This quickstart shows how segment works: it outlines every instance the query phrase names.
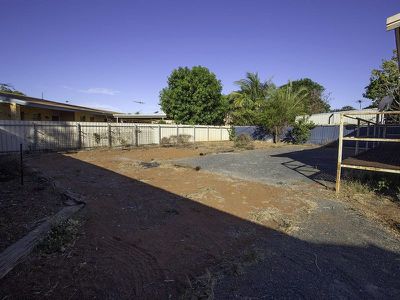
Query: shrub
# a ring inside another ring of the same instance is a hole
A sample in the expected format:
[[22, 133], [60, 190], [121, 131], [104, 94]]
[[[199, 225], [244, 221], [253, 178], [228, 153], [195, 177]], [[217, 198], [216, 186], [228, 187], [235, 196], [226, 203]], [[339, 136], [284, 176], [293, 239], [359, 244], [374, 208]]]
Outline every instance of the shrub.
[[234, 146], [237, 148], [244, 149], [249, 149], [247, 150], [254, 149], [254, 147], [253, 140], [251, 136], [247, 134], [241, 134], [234, 138]]
[[228, 131], [229, 135], [229, 139], [230, 141], [234, 141], [236, 137], [236, 131], [235, 126], [234, 128], [233, 126], [229, 128]]
[[177, 136], [177, 144], [188, 144], [190, 140], [191, 136], [192, 135], [182, 134]]
[[290, 133], [292, 141], [295, 144], [302, 144], [306, 143], [310, 136], [311, 132], [312, 129], [315, 128], [315, 123], [311, 122], [307, 120], [309, 119], [303, 118], [295, 122], [293, 128]]
[[163, 137], [161, 140], [161, 145], [170, 145], [171, 143], [171, 142], [170, 138], [166, 137]]
[[189, 144], [189, 143], [191, 136], [191, 135], [182, 134], [177, 136], [176, 135], [168, 137], [163, 137], [161, 140], [161, 145], [184, 145]]

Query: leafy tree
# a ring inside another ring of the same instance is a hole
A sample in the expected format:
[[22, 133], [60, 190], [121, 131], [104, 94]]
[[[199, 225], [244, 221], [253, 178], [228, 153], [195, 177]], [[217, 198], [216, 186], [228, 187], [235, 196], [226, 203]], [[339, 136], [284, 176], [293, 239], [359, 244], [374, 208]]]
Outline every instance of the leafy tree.
[[397, 54], [395, 50], [391, 59], [389, 60], [383, 60], [381, 65], [379, 69], [372, 69], [370, 79], [369, 85], [365, 87], [365, 92], [363, 96], [372, 100], [372, 107], [377, 107], [380, 100], [386, 96], [393, 96], [394, 100], [392, 104], [391, 109], [400, 109], [400, 73], [398, 67], [397, 58]]
[[[330, 110], [330, 106], [328, 101], [329, 95], [325, 94], [325, 88], [318, 83], [308, 78], [298, 79], [300, 80], [291, 81], [292, 88], [294, 92], [304, 88], [308, 91], [307, 96], [305, 99], [306, 114], [311, 114], [329, 112]], [[286, 88], [287, 85], [284, 85], [280, 88]]]
[[276, 89], [266, 103], [262, 118], [264, 126], [272, 132], [274, 137], [274, 142], [276, 143], [280, 134], [282, 134], [284, 128], [294, 123], [296, 116], [300, 115], [305, 113], [308, 94], [308, 90], [305, 88], [300, 88], [294, 89], [290, 81], [285, 87]]
[[335, 109], [333, 109], [329, 112], [337, 112], [344, 111], [357, 110], [352, 106], [348, 106], [348, 105], [346, 106], [341, 107], [343, 108]]
[[235, 83], [240, 89], [228, 95], [228, 104], [230, 108], [229, 117], [231, 122], [237, 125], [258, 125], [261, 112], [266, 103], [266, 101], [276, 87], [270, 80], [262, 81], [257, 73], [246, 72], [246, 78], [236, 81]]
[[169, 118], [172, 118], [175, 122], [185, 124], [211, 124], [218, 125], [223, 123], [225, 112], [227, 105], [225, 100], [221, 93], [222, 89], [221, 83], [216, 77], [214, 73], [210, 72], [207, 68], [200, 66], [196, 66], [191, 69], [187, 67], [180, 67], [172, 72], [168, 79], [168, 86], [160, 92], [160, 103], [163, 110]]
[[307, 119], [308, 118], [301, 118], [295, 122], [291, 131], [290, 132], [290, 136], [294, 144], [302, 144], [306, 143], [310, 136], [311, 132], [312, 129], [315, 128], [315, 124]]
[[22, 95], [24, 96], [25, 94], [17, 90], [11, 85], [10, 84], [0, 83], [0, 92], [4, 92], [13, 94], [18, 95]]

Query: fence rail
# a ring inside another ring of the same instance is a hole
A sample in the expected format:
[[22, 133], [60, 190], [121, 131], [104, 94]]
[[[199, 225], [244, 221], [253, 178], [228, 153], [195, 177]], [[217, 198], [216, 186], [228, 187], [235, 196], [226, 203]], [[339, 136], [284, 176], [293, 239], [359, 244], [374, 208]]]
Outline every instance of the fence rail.
[[[400, 143], [400, 139], [398, 133], [390, 131], [393, 129], [397, 129], [400, 122], [400, 111], [385, 111], [383, 112], [368, 112], [364, 113], [367, 117], [358, 115], [352, 112], [342, 113], [340, 116], [340, 120], [338, 146], [337, 173], [336, 178], [336, 193], [340, 193], [341, 175], [342, 168], [398, 174], [400, 174], [400, 170], [397, 164], [388, 163], [384, 158], [389, 159], [398, 154], [398, 150], [393, 148], [386, 155], [381, 151], [375, 151], [373, 157], [374, 161], [370, 158], [362, 159], [359, 155], [364, 152], [371, 151], [385, 142], [386, 146], [389, 143], [395, 144]], [[355, 142], [355, 155], [358, 160], [349, 160], [349, 158], [343, 160], [342, 153], [345, 141]], [[344, 130], [345, 118], [355, 119], [357, 122], [357, 127], [353, 136], [344, 136]], [[364, 142], [364, 145], [360, 145], [360, 142]], [[361, 132], [364, 127], [364, 134]]]
[[45, 151], [82, 149], [104, 147], [122, 147], [148, 145], [154, 145], [166, 143], [215, 141], [222, 141], [229, 140], [229, 131], [230, 127], [226, 126], [182, 125], [123, 123], [87, 122], [60, 122], [0, 120], [0, 152], [13, 152], [18, 151], [21, 143], [24, 150], [31, 151]]

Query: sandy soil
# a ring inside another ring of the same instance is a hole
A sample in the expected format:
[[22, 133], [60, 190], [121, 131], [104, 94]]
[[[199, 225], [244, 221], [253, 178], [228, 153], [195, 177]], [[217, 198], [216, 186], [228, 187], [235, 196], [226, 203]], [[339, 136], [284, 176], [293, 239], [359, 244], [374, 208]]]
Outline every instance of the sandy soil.
[[[202, 155], [216, 152], [233, 151], [230, 143], [217, 143], [211, 146], [203, 145], [187, 148], [154, 148], [123, 150], [100, 150], [61, 154], [46, 154], [30, 157], [29, 165], [44, 172], [63, 187], [81, 195], [87, 204], [80, 217], [83, 223], [80, 235], [70, 248], [61, 253], [44, 256], [38, 252], [10, 273], [0, 284], [0, 297], [31, 298], [40, 298], [44, 297], [68, 299], [96, 298], [141, 299], [178, 298], [199, 283], [199, 276], [219, 269], [232, 275], [242, 272], [243, 265], [250, 265], [258, 262], [263, 253], [259, 253], [257, 245], [261, 240], [266, 245], [280, 235], [280, 245], [303, 243], [292, 239], [305, 219], [314, 212], [321, 197], [331, 197], [331, 192], [324, 190], [317, 184], [304, 184], [300, 187], [274, 186], [222, 176], [201, 170], [175, 166], [171, 159]], [[202, 292], [209, 290], [212, 283], [210, 277], [200, 284]], [[256, 147], [271, 147], [261, 144]], [[305, 260], [309, 262], [309, 256], [305, 255]]]
[[0, 195], [0, 252], [36, 227], [38, 223], [44, 218], [52, 215], [58, 211], [62, 206], [61, 198], [45, 180], [33, 172], [26, 169], [24, 176], [24, 185], [20, 184], [19, 161], [14, 155], [4, 155], [0, 157], [0, 186], [1, 190]]
[[229, 266], [251, 251], [255, 240], [270, 235], [272, 230], [289, 232], [295, 230], [300, 217], [314, 208], [309, 194], [303, 198], [287, 189], [234, 179], [188, 168], [175, 167], [168, 159], [197, 155], [213, 149], [200, 148], [188, 148], [140, 149], [128, 151], [87, 151], [71, 154], [48, 154], [30, 158], [29, 164], [45, 173], [66, 188], [80, 194], [87, 203], [83, 217], [86, 221], [82, 230], [82, 234], [71, 249], [63, 254], [43, 257], [39, 255], [33, 256], [29, 262], [16, 268], [0, 286], [3, 295], [34, 296], [40, 297], [44, 295], [61, 298], [115, 297], [162, 298], [174, 297], [185, 292], [190, 282], [210, 268], [220, 265]]

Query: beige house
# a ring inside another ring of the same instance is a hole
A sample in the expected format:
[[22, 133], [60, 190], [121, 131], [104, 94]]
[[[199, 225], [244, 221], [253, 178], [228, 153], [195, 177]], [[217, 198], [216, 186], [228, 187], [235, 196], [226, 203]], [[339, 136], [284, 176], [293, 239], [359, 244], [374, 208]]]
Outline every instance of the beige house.
[[166, 114], [162, 113], [154, 114], [133, 114], [128, 113], [124, 114], [115, 114], [113, 115], [116, 120], [116, 122], [123, 123], [148, 123], [155, 124], [160, 123], [171, 124], [174, 122], [172, 121], [167, 119], [167, 118]]
[[0, 120], [22, 120], [45, 121], [71, 121], [94, 122], [100, 122], [115, 121], [113, 115], [115, 112], [91, 108], [52, 101], [25, 96], [2, 92], [0, 92]]

